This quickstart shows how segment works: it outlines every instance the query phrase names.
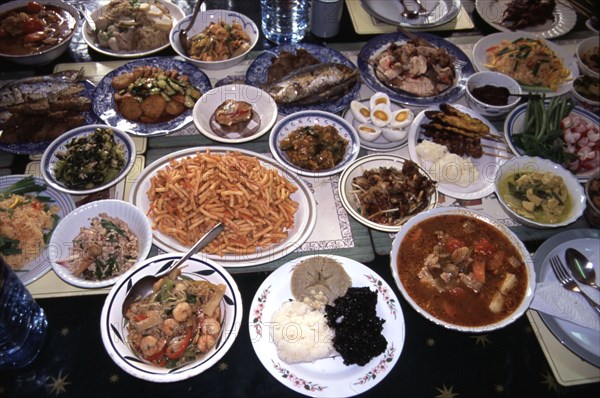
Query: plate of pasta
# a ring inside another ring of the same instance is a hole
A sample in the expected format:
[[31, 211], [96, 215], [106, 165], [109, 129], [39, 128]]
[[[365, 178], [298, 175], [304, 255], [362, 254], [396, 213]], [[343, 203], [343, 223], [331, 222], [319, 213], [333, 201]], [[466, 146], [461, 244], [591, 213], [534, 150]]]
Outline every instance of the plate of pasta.
[[579, 71], [575, 57], [554, 43], [523, 32], [500, 32], [483, 37], [475, 45], [473, 49], [473, 60], [476, 68], [480, 71], [490, 70], [500, 72], [512, 77], [520, 83], [524, 91], [537, 92], [544, 92], [549, 97], [562, 95], [570, 91], [572, 80], [579, 76]]
[[316, 203], [309, 187], [300, 177], [287, 171], [273, 159], [250, 151], [217, 146], [188, 148], [166, 155], [147, 166], [134, 182], [129, 195], [129, 201], [150, 217], [153, 230], [153, 243], [165, 252], [186, 252], [206, 232], [220, 220], [226, 225], [224, 231], [202, 251], [202, 255], [226, 267], [245, 267], [267, 263], [291, 253], [301, 246], [309, 238], [316, 224]]

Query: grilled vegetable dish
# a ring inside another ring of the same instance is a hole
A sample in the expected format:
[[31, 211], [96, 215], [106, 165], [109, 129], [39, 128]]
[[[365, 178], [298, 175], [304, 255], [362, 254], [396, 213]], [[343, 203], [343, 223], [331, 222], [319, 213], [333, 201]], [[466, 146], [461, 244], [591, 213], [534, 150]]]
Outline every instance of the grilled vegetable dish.
[[550, 224], [555, 224], [564, 221], [570, 214], [572, 207], [572, 199], [566, 186], [562, 178], [552, 173], [531, 172], [529, 173], [516, 172], [508, 175], [499, 182], [499, 190], [500, 194], [508, 206], [519, 215], [541, 223]]
[[285, 153], [289, 161], [293, 164], [303, 169], [315, 171], [331, 169], [341, 162], [346, 152], [348, 141], [342, 137], [336, 128], [332, 126], [325, 126], [315, 125], [313, 126], [302, 126], [293, 131], [285, 138], [280, 143], [280, 147]]
[[179, 275], [176, 270], [161, 279], [155, 284], [151, 295], [132, 304], [126, 314], [128, 335], [127, 340], [135, 354], [157, 366], [171, 368], [179, 367], [201, 357], [214, 347], [221, 331], [223, 317], [220, 305], [226, 289], [225, 285], [216, 285], [204, 280], [195, 280]]
[[71, 255], [67, 258], [56, 262], [66, 267], [76, 276], [88, 280], [105, 280], [122, 274], [134, 265], [137, 260], [139, 253], [138, 237], [130, 231], [127, 223], [117, 218], [110, 217], [105, 213], [101, 213], [98, 217], [94, 217], [89, 228], [82, 228], [74, 240]]
[[127, 119], [144, 123], [156, 123], [170, 120], [193, 108], [195, 103], [202, 95], [201, 91], [190, 83], [188, 76], [179, 74], [177, 70], [164, 70], [158, 67], [146, 66], [136, 67], [132, 72], [128, 72], [115, 76], [112, 81], [113, 88], [117, 91], [114, 96], [118, 111]]
[[56, 180], [70, 188], [79, 189], [91, 189], [114, 179], [122, 170], [126, 162], [126, 156], [124, 147], [116, 142], [113, 131], [109, 128], [97, 128], [92, 134], [85, 136], [79, 136], [67, 143], [65, 151], [57, 152], [56, 156], [58, 160], [53, 169]]
[[501, 24], [509, 29], [513, 31], [543, 24], [547, 21], [554, 21], [554, 12], [556, 4], [556, 0], [513, 0], [508, 2], [502, 16]]
[[430, 179], [417, 164], [409, 160], [405, 160], [401, 170], [390, 167], [382, 167], [365, 171], [362, 176], [356, 177], [352, 180], [353, 193], [357, 200], [361, 215], [371, 221], [385, 225], [402, 225], [410, 217], [430, 207], [431, 197], [434, 193], [436, 182]]
[[32, 1], [25, 6], [16, 8], [0, 16], [0, 53], [12, 55], [26, 55], [39, 53], [47, 50], [66, 40], [73, 32], [76, 20], [68, 11], [54, 5], [45, 5]]

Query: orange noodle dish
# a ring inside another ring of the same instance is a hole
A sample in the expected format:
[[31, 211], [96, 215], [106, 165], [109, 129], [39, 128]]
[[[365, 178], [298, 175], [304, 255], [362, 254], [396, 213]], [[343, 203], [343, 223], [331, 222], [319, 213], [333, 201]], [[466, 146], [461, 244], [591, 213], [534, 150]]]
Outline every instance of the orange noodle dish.
[[485, 66], [491, 70], [500, 72], [513, 78], [523, 85], [542, 87], [555, 91], [559, 85], [569, 80], [570, 74], [569, 69], [565, 67], [561, 58], [541, 40], [525, 38], [519, 38], [513, 41], [504, 40], [499, 44], [491, 47], [486, 50], [487, 54], [487, 62]]
[[239, 22], [234, 22], [230, 24], [220, 20], [218, 23], [211, 22], [204, 30], [190, 39], [190, 46], [187, 50], [187, 55], [192, 58], [202, 61], [220, 61], [230, 59], [242, 54], [250, 49], [250, 36], [244, 30]]
[[156, 282], [150, 295], [132, 304], [126, 313], [128, 337], [128, 343], [136, 355], [160, 367], [175, 368], [198, 359], [214, 347], [221, 332], [222, 318], [220, 304], [226, 289], [225, 285], [216, 285], [204, 280], [193, 280], [180, 276], [177, 270]]
[[297, 190], [296, 186], [273, 169], [263, 166], [257, 158], [239, 153], [215, 154], [209, 151], [177, 160], [171, 160], [168, 166], [158, 172], [151, 180], [151, 186], [147, 193], [150, 203], [148, 214], [152, 219], [154, 229], [174, 238], [185, 246], [191, 246], [220, 220], [225, 226], [224, 231], [202, 251], [221, 256], [227, 254], [251, 254], [258, 250], [280, 242], [289, 236], [287, 231], [294, 226], [294, 216], [298, 208], [298, 203], [291, 199], [291, 195]]

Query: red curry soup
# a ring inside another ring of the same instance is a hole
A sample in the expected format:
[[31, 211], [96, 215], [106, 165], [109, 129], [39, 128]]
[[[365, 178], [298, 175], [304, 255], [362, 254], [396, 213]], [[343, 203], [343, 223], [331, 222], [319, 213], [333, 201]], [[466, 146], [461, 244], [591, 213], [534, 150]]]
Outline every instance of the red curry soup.
[[502, 320], [514, 312], [524, 299], [528, 284], [527, 269], [519, 252], [507, 237], [493, 226], [475, 218], [462, 215], [440, 215], [422, 221], [411, 228], [406, 234], [399, 247], [397, 260], [398, 274], [407, 293], [418, 305], [433, 316], [445, 322], [462, 326], [474, 327], [488, 325]]

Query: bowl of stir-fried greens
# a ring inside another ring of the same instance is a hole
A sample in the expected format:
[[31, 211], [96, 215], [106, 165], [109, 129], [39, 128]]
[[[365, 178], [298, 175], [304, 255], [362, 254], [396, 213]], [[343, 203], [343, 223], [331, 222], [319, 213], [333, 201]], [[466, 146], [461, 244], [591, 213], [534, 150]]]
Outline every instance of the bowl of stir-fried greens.
[[[101, 334], [104, 345], [109, 355], [118, 366], [134, 377], [153, 382], [173, 382], [188, 379], [207, 370], [218, 362], [232, 346], [236, 338], [241, 324], [243, 311], [241, 295], [234, 279], [223, 267], [201, 255], [194, 255], [176, 270], [163, 275], [167, 268], [182, 257], [185, 253], [169, 253], [149, 258], [122, 276], [108, 294], [101, 313]], [[123, 301], [134, 284], [146, 275], [155, 275], [161, 277], [150, 294], [135, 301], [124, 312]]]
[[41, 162], [41, 172], [43, 177], [50, 186], [63, 192], [76, 195], [85, 195], [101, 191], [113, 186], [125, 178], [133, 166], [135, 159], [136, 151], [134, 142], [128, 134], [121, 130], [104, 125], [86, 125], [66, 132], [51, 143], [44, 152]]

